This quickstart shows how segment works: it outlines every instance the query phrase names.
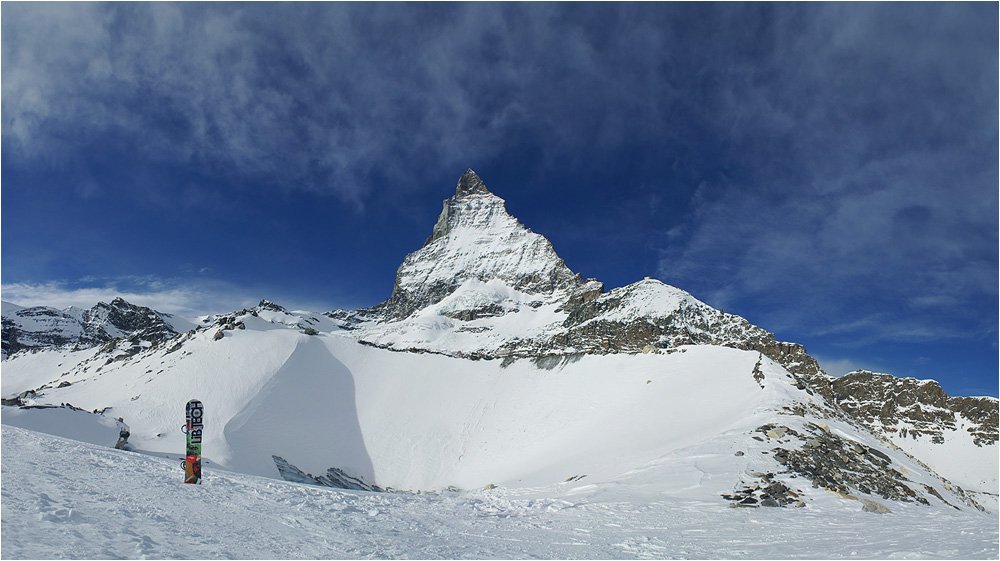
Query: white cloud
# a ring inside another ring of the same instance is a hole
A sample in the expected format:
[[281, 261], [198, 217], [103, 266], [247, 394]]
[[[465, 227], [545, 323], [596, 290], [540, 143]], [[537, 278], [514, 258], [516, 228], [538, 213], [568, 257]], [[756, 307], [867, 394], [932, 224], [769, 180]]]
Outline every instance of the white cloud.
[[815, 356], [815, 357], [824, 371], [833, 376], [839, 377], [849, 372], [864, 369], [879, 371], [878, 369], [869, 364], [859, 362], [852, 359], [836, 358], [825, 356]]
[[109, 302], [115, 298], [120, 297], [134, 304], [144, 306], [191, 320], [204, 314], [228, 312], [255, 304], [260, 299], [249, 295], [244, 291], [220, 281], [165, 281], [148, 278], [143, 279], [130, 277], [114, 280], [106, 280], [98, 285], [93, 278], [90, 286], [72, 286], [63, 282], [27, 283], [4, 283], [0, 289], [0, 295], [4, 301], [24, 306], [47, 306], [61, 309], [70, 306], [89, 308], [99, 302]]
[[60, 309], [70, 306], [89, 308], [99, 302], [108, 302], [119, 297], [129, 302], [190, 320], [209, 314], [226, 313], [254, 306], [262, 299], [268, 299], [289, 309], [322, 312], [339, 307], [352, 307], [342, 302], [334, 302], [251, 286], [237, 285], [227, 281], [205, 277], [165, 278], [150, 276], [125, 276], [112, 278], [88, 276], [73, 282], [20, 282], [4, 283], [0, 289], [0, 296], [4, 301], [23, 306], [46, 306]]

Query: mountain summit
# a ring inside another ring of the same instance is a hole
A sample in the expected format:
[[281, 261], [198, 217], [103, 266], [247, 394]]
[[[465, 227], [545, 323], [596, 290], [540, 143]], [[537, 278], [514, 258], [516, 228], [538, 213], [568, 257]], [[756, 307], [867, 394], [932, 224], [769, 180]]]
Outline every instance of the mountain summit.
[[388, 319], [401, 319], [424, 307], [439, 302], [468, 281], [488, 282], [497, 280], [518, 291], [547, 300], [562, 298], [582, 284], [580, 277], [569, 269], [546, 238], [528, 229], [507, 212], [504, 200], [489, 191], [485, 182], [470, 168], [459, 179], [455, 195], [444, 201], [442, 210], [429, 238], [420, 249], [406, 256], [398, 270], [392, 295], [379, 309]]
[[484, 182], [475, 171], [469, 168], [463, 174], [459, 180], [456, 191], [456, 197], [460, 197], [471, 194], [490, 194]]
[[420, 249], [407, 255], [398, 269], [393, 293], [387, 301], [371, 310], [379, 320], [359, 331], [364, 342], [394, 350], [420, 350], [456, 356], [511, 359], [558, 360], [579, 353], [605, 354], [668, 351], [687, 344], [713, 344], [760, 351], [809, 383], [814, 378], [819, 392], [826, 394], [826, 378], [816, 361], [798, 344], [777, 342], [773, 335], [740, 317], [714, 309], [683, 290], [649, 278], [605, 293], [603, 284], [571, 271], [544, 236], [531, 231], [507, 212], [504, 200], [490, 191], [480, 176], [470, 168], [460, 177], [454, 196], [443, 202], [443, 208], [429, 238]]

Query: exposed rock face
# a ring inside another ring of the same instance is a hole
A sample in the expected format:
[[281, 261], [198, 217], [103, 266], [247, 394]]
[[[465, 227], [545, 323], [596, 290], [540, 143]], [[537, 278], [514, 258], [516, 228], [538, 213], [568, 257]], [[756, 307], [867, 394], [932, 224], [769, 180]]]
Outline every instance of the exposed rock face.
[[784, 483], [775, 480], [775, 473], [758, 474], [760, 478], [758, 482], [749, 484], [731, 494], [721, 494], [724, 499], [733, 501], [732, 507], [780, 507], [793, 506], [799, 508], [807, 506], [801, 499], [803, 491], [791, 488]]
[[288, 481], [342, 489], [382, 492], [391, 492], [392, 489], [379, 487], [379, 486], [367, 483], [360, 478], [349, 475], [341, 469], [333, 467], [329, 468], [326, 474], [318, 476], [306, 473], [279, 456], [272, 455], [272, 458], [279, 473], [284, 480]]
[[546, 298], [562, 296], [582, 284], [582, 280], [567, 267], [544, 237], [529, 230], [507, 213], [504, 201], [490, 192], [480, 177], [469, 169], [459, 180], [455, 195], [444, 202], [444, 207], [429, 237], [422, 248], [406, 257], [398, 270], [392, 296], [376, 309], [388, 319], [403, 319], [413, 312], [443, 299], [469, 278], [484, 281], [499, 279], [518, 290]]
[[102, 302], [87, 310], [72, 307], [62, 310], [46, 307], [23, 308], [5, 303], [3, 321], [3, 348], [5, 356], [27, 349], [38, 349], [72, 344], [81, 349], [104, 344], [114, 340], [125, 339], [138, 345], [142, 342], [154, 344], [174, 337], [178, 334], [172, 325], [173, 317], [146, 307], [133, 305], [121, 298], [116, 298], [110, 303]]
[[[772, 447], [764, 454], [770, 454], [781, 468], [773, 473], [752, 473], [760, 478], [756, 483], [744, 484], [733, 493], [726, 493], [721, 496], [740, 507], [803, 505], [799, 499], [803, 492], [790, 487], [792, 481], [804, 480], [810, 482], [812, 487], [824, 489], [844, 498], [861, 501], [864, 511], [882, 513], [890, 510], [870, 497], [928, 505], [931, 495], [949, 507], [961, 510], [959, 504], [981, 510], [985, 510], [971, 494], [943, 479], [937, 481], [954, 502], [950, 502], [940, 490], [931, 485], [912, 481], [906, 468], [879, 449], [849, 438], [821, 423], [807, 422], [798, 430], [789, 426], [766, 424], [757, 428], [753, 439]], [[785, 478], [782, 483], [777, 477]]]
[[853, 418], [874, 432], [883, 432], [904, 437], [930, 436], [933, 442], [944, 442], [944, 432], [958, 429], [961, 421], [978, 446], [996, 443], [998, 439], [998, 407], [996, 399], [985, 397], [949, 397], [936, 381], [899, 378], [888, 374], [859, 370], [832, 380], [831, 387], [833, 402]]
[[772, 334], [739, 316], [725, 313], [703, 303], [684, 291], [652, 279], [646, 279], [570, 307], [568, 318], [562, 323], [566, 331], [555, 336], [553, 343], [564, 342], [567, 346], [589, 353], [638, 353], [650, 349], [672, 349], [689, 344], [711, 344], [757, 351], [781, 364], [792, 373], [807, 379], [821, 381], [826, 378], [816, 361], [798, 344], [777, 342]]
[[101, 302], [83, 313], [84, 333], [81, 342], [99, 343], [122, 337], [134, 337], [144, 340], [157, 342], [174, 337], [178, 334], [166, 320], [164, 315], [149, 308], [133, 305], [121, 298], [116, 298], [109, 304]]
[[82, 334], [82, 328], [78, 317], [53, 308], [43, 307], [33, 307], [25, 308], [9, 306], [5, 303], [2, 321], [2, 350], [5, 357], [25, 349], [50, 347], [66, 345], [79, 341]]
[[894, 467], [890, 458], [878, 450], [857, 442], [849, 441], [814, 423], [806, 425], [808, 433], [804, 434], [786, 427], [777, 438], [773, 432], [776, 427], [766, 425], [757, 430], [776, 440], [787, 433], [805, 442], [800, 448], [790, 448], [778, 447], [773, 450], [773, 457], [795, 474], [806, 477], [814, 485], [846, 496], [855, 491], [898, 501], [927, 503], [927, 499], [909, 486], [906, 477]]

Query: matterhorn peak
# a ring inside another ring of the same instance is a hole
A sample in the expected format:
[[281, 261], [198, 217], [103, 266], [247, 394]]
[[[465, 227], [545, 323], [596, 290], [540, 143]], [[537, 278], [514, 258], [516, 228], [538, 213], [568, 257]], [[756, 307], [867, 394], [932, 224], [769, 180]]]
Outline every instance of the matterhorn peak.
[[521, 292], [557, 299], [565, 297], [583, 281], [564, 264], [544, 237], [529, 230], [506, 211], [504, 200], [489, 191], [481, 177], [470, 168], [459, 179], [455, 196], [444, 201], [442, 212], [422, 248], [408, 255], [398, 270], [393, 295], [381, 307], [388, 317], [397, 319], [439, 301], [453, 292], [464, 282], [471, 279], [486, 283], [495, 279]]
[[473, 194], [490, 194], [490, 192], [481, 178], [473, 169], [469, 168], [463, 173], [458, 182], [456, 190], [456, 197], [461, 197]]

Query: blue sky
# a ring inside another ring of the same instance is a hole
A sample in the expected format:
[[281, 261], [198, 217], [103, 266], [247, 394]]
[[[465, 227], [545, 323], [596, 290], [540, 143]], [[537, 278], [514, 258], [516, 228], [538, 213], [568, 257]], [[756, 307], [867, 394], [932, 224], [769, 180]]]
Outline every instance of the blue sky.
[[185, 315], [228, 311], [266, 297], [292, 307], [319, 310], [372, 305], [388, 297], [402, 256], [420, 247], [462, 170], [474, 167], [521, 221], [549, 238], [571, 269], [614, 288], [651, 275], [805, 346], [834, 374], [861, 367], [939, 380], [953, 394], [998, 395], [998, 17], [996, 3], [513, 4], [5, 3], [2, 7], [2, 298], [22, 304], [89, 304], [115, 295]]

